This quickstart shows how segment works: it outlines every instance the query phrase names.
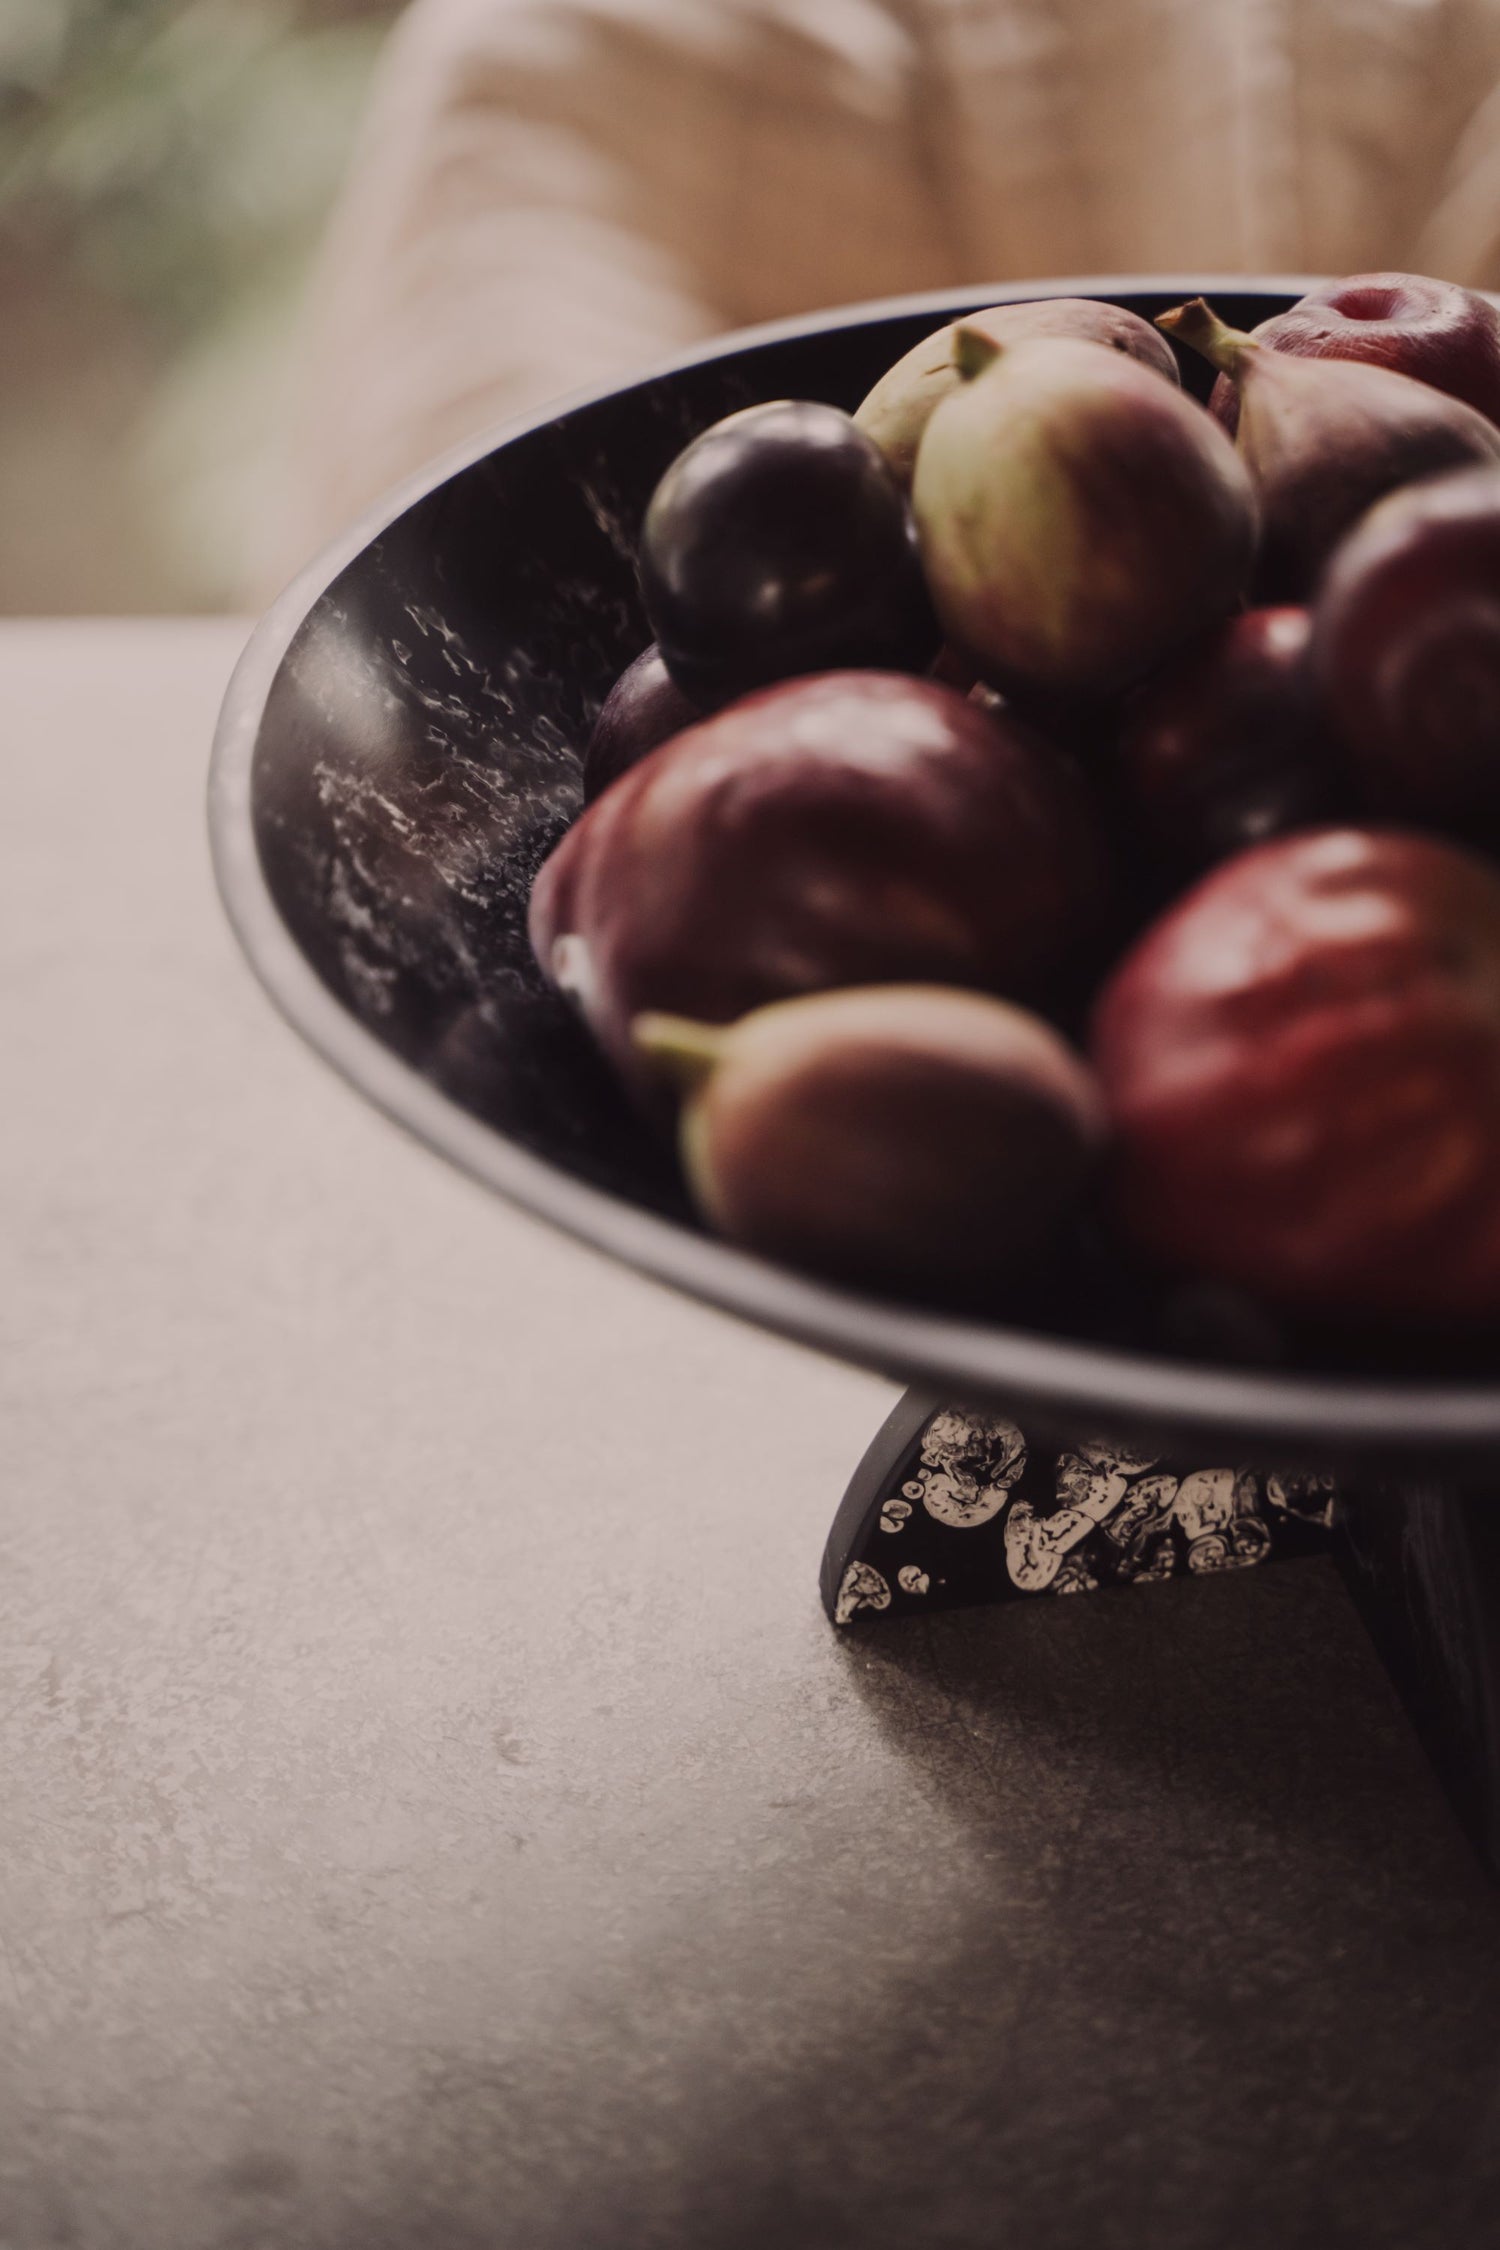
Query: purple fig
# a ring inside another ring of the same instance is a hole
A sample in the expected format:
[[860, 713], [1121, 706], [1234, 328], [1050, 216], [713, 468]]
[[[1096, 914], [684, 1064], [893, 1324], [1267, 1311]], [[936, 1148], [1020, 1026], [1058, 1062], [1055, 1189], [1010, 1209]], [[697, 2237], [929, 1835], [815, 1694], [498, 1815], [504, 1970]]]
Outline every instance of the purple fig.
[[1233, 378], [1241, 400], [1237, 444], [1254, 483], [1262, 519], [1256, 590], [1267, 601], [1306, 601], [1329, 554], [1361, 514], [1388, 491], [1427, 475], [1500, 458], [1500, 430], [1478, 411], [1409, 376], [1353, 360], [1306, 359], [1288, 355], [1224, 325], [1201, 298], [1159, 317], [1158, 324]]
[[583, 759], [584, 803], [592, 803], [614, 779], [672, 736], [697, 720], [701, 713], [670, 676], [657, 644], [651, 643], [619, 676], [598, 713]]
[[770, 1001], [833, 986], [908, 981], [972, 986], [1030, 1002], [1066, 993], [1095, 961], [1110, 897], [1107, 858], [1091, 794], [1069, 760], [1007, 713], [987, 714], [951, 689], [893, 673], [829, 674], [760, 691], [676, 737], [624, 775], [577, 821], [540, 871], [531, 897], [531, 941], [545, 973], [570, 992], [616, 1066], [640, 1082], [629, 1024], [646, 1009], [724, 1023]]
[[725, 1028], [649, 1013], [632, 1026], [640, 1053], [683, 1088], [679, 1148], [696, 1205], [716, 1231], [761, 1254], [866, 1286], [958, 1293], [1001, 1284], [1038, 1249], [1079, 1195], [1104, 1138], [1102, 1105], [1086, 1066], [1048, 1024], [1018, 1008], [973, 993], [910, 984], [829, 992], [772, 1004]]
[[[1424, 381], [1500, 422], [1500, 307], [1479, 292], [1445, 280], [1393, 271], [1353, 275], [1318, 285], [1289, 310], [1260, 323], [1252, 333], [1258, 343], [1297, 357], [1363, 361]], [[1209, 406], [1232, 436], [1238, 421], [1238, 394], [1229, 376], [1219, 375]]]
[[1500, 467], [1456, 473], [1399, 490], [1376, 505], [1338, 548], [1325, 573], [1314, 612], [1312, 659], [1321, 697], [1342, 738], [1346, 759], [1372, 809], [1386, 815], [1452, 829], [1462, 840], [1500, 840]]
[[1036, 337], [1066, 337], [1095, 342], [1132, 357], [1178, 388], [1181, 384], [1174, 353], [1148, 321], [1120, 306], [1085, 298], [1053, 298], [983, 309], [944, 326], [907, 353], [882, 376], [856, 410], [853, 420], [874, 440], [902, 485], [910, 489], [920, 440], [934, 408], [963, 381], [955, 348], [960, 327], [1003, 347]]
[[1341, 810], [1344, 788], [1335, 744], [1318, 708], [1308, 656], [1310, 620], [1305, 609], [1286, 607], [1247, 611], [1222, 626], [1148, 682], [1131, 710], [1116, 751], [1121, 777], [1147, 848], [1169, 867], [1190, 874], [1268, 837], [1330, 818]]
[[988, 340], [961, 328], [957, 348], [968, 379], [933, 411], [921, 441], [913, 490], [914, 511], [933, 602], [948, 639], [970, 652], [1000, 685], [1096, 696], [1124, 685], [1237, 606], [1254, 551], [1255, 513], [1249, 479], [1230, 442], [1203, 409], [1136, 360], [1091, 342], [1043, 337], [998, 350]]
[[843, 666], [925, 669], [939, 644], [904, 497], [874, 442], [840, 409], [813, 401], [779, 400], [740, 410], [705, 431], [672, 462], [652, 494], [642, 527], [638, 563], [643, 603], [669, 669], [685, 694], [706, 711], [764, 684]]

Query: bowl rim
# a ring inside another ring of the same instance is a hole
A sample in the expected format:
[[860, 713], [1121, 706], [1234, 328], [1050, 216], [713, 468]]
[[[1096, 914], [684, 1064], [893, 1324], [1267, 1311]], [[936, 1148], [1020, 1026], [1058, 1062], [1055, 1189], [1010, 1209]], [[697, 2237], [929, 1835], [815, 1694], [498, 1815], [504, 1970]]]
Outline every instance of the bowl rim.
[[728, 332], [623, 379], [581, 389], [490, 428], [441, 453], [390, 490], [293, 578], [255, 627], [227, 686], [214, 735], [208, 786], [208, 828], [214, 875], [226, 914], [253, 971], [290, 1027], [387, 1117], [476, 1181], [583, 1242], [705, 1302], [822, 1351], [968, 1405], [1023, 1401], [1069, 1425], [1100, 1430], [1162, 1427], [1279, 1449], [1469, 1455], [1500, 1453], [1500, 1383], [1422, 1381], [1230, 1368], [1058, 1337], [916, 1307], [809, 1278], [688, 1228], [577, 1178], [467, 1112], [362, 1025], [323, 983], [284, 925], [262, 871], [252, 822], [251, 775], [260, 724], [273, 683], [297, 633], [333, 580], [399, 516], [457, 474], [500, 448], [588, 406], [761, 345], [919, 314], [941, 321], [982, 305], [1047, 297], [1257, 293], [1301, 296], [1325, 276], [1163, 274], [1053, 277], [871, 300]]

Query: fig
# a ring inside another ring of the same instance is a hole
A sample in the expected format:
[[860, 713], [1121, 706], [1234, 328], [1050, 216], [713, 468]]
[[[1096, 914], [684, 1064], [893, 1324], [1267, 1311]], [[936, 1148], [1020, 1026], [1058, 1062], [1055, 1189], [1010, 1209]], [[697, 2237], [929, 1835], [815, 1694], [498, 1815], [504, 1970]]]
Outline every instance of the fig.
[[[1500, 423], [1500, 310], [1489, 298], [1455, 283], [1426, 276], [1383, 272], [1357, 275], [1319, 284], [1288, 311], [1262, 322], [1251, 332], [1258, 343], [1297, 357], [1354, 360], [1380, 366], [1428, 383]], [[1232, 436], [1238, 422], [1238, 394], [1229, 376], [1219, 375], [1209, 404]]]
[[1158, 325], [1196, 350], [1231, 377], [1241, 398], [1237, 443], [1255, 485], [1262, 524], [1255, 590], [1264, 601], [1307, 600], [1333, 547], [1364, 511], [1388, 491], [1425, 476], [1500, 458], [1500, 430], [1477, 410], [1411, 377], [1356, 361], [1291, 357], [1224, 325], [1201, 298], [1158, 318]]
[[1313, 612], [1312, 661], [1320, 695], [1341, 736], [1349, 766], [1372, 810], [1491, 842], [1500, 841], [1500, 467], [1458, 472], [1394, 492], [1375, 506], [1334, 553]]
[[638, 1017], [632, 1030], [639, 1050], [683, 1088], [679, 1146], [693, 1199], [714, 1229], [750, 1249], [845, 1281], [943, 1294], [997, 1286], [1038, 1250], [1082, 1189], [1103, 1138], [1103, 1108], [1086, 1066], [1048, 1024], [1023, 1010], [970, 992], [905, 984], [830, 992], [771, 1004], [724, 1028], [655, 1013]]
[[1148, 321], [1120, 306], [1084, 298], [1053, 298], [982, 309], [944, 326], [907, 353], [882, 376], [855, 411], [854, 420], [875, 441], [904, 488], [910, 489], [920, 440], [934, 407], [963, 381], [955, 348], [960, 327], [1003, 347], [1037, 336], [1061, 336], [1093, 341], [1132, 357], [1179, 388], [1180, 378], [1174, 353]]
[[597, 715], [583, 758], [583, 802], [590, 803], [615, 779], [644, 756], [702, 715], [671, 678], [657, 645], [653, 642], [629, 665], [614, 684]]
[[1007, 713], [986, 713], [952, 689], [899, 674], [831, 674], [758, 692], [678, 735], [620, 778], [572, 827], [540, 870], [531, 899], [531, 939], [542, 969], [572, 997], [617, 1067], [640, 1082], [629, 1024], [647, 1009], [725, 1023], [771, 1001], [834, 986], [905, 981], [969, 986], [1032, 1003], [1064, 994], [1095, 961], [1109, 902], [1108, 862], [1091, 793], [1069, 760]]
[[641, 594], [667, 669], [686, 696], [704, 710], [781, 679], [850, 665], [922, 671], [937, 651], [938, 638], [904, 497], [874, 442], [842, 411], [818, 402], [781, 400], [742, 410], [711, 426], [681, 453], [660, 479], [645, 513], [638, 559]]
[[1122, 686], [1237, 606], [1253, 553], [1255, 518], [1250, 482], [1234, 448], [1202, 408], [1134, 359], [1091, 342], [1042, 337], [997, 350], [987, 340], [961, 328], [957, 346], [967, 379], [934, 410], [921, 440], [912, 501], [929, 585], [944, 632], [1002, 686], [1100, 696]]
[[1401, 1329], [1488, 1316], [1500, 1310], [1500, 876], [1482, 860], [1434, 837], [1349, 827], [1315, 830], [1264, 844], [1215, 869], [1148, 930], [1107, 981], [1096, 1006], [1091, 1050], [1116, 1140], [1111, 1196], [1125, 1235], [1157, 1262], [1192, 1278], [1242, 1289], [1287, 1312]]
[[1196, 873], [1224, 857], [1277, 834], [1325, 821], [1345, 810], [1346, 787], [1332, 738], [1318, 707], [1308, 655], [1311, 622], [1306, 609], [1283, 607], [1245, 611], [1154, 676], [1138, 696], [1121, 733], [1117, 754], [1120, 773], [1143, 843], [1162, 864], [1181, 873]]

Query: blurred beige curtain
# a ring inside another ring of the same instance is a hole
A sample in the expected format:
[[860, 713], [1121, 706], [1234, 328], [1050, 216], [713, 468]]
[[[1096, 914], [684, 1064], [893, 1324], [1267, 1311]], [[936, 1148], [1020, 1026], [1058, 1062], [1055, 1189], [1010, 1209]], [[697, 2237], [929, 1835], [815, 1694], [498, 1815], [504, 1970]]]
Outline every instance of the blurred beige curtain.
[[282, 576], [386, 486], [445, 446], [576, 385], [620, 375], [705, 335], [774, 315], [906, 290], [1034, 276], [1184, 269], [1305, 273], [1407, 267], [1487, 286], [1500, 281], [1500, 0], [416, 0], [394, 33], [311, 302], [281, 491], [271, 504], [271, 573]]

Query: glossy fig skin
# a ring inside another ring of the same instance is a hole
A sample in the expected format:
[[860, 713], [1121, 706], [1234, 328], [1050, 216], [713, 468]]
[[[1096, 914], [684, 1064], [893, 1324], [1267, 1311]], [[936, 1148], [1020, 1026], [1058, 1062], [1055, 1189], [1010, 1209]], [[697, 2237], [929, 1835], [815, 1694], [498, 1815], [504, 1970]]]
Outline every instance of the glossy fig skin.
[[946, 325], [908, 352], [881, 377], [856, 410], [853, 419], [877, 444], [903, 488], [910, 490], [920, 441], [933, 409], [963, 381], [954, 351], [959, 328], [972, 330], [1002, 348], [1038, 336], [1059, 336], [1094, 342], [1123, 353], [1155, 371], [1174, 387], [1181, 387], [1177, 363], [1169, 346], [1150, 323], [1123, 307], [1089, 299], [1057, 298], [985, 308]]
[[1255, 487], [1260, 519], [1260, 540], [1253, 585], [1256, 600], [1267, 604], [1307, 602], [1332, 551], [1365, 511], [1386, 493], [1427, 476], [1500, 459], [1500, 429], [1476, 410], [1410, 377], [1350, 360], [1296, 358], [1223, 326], [1201, 299], [1158, 318], [1158, 324], [1232, 375], [1242, 404], [1236, 442]]
[[703, 715], [671, 678], [658, 646], [652, 642], [620, 675], [600, 708], [583, 757], [583, 791], [585, 804], [591, 803], [624, 771]]
[[1238, 606], [1255, 545], [1255, 509], [1248, 476], [1233, 447], [1201, 407], [1134, 360], [1093, 343], [1056, 338], [1016, 343], [940, 404], [926, 426], [917, 460], [912, 504], [934, 605], [949, 641], [970, 652], [997, 686], [1099, 697], [1120, 688]]
[[[718, 1233], [765, 1256], [866, 1287], [950, 1294], [1003, 1286], [1034, 1255], [1080, 1196], [1104, 1138], [1103, 1107], [1086, 1067], [1049, 1024], [1011, 1005], [969, 992], [911, 985], [849, 989], [797, 998], [757, 1010], [719, 1034], [682, 1106], [680, 1139], [685, 1171], [698, 1208]], [[645, 1016], [634, 1027], [643, 1051], [661, 1058], [688, 1027], [669, 1017]]]
[[638, 568], [643, 601], [667, 668], [686, 696], [705, 711], [775, 681], [848, 665], [922, 671], [937, 650], [939, 640], [903, 495], [874, 442], [837, 408], [817, 402], [781, 400], [741, 410], [701, 433], [666, 470], [648, 505], [640, 538]]
[[[1358, 360], [1426, 382], [1500, 423], [1500, 308], [1477, 292], [1434, 277], [1392, 272], [1353, 275], [1315, 287], [1290, 310], [1260, 323], [1252, 332], [1257, 341], [1294, 357]], [[1219, 376], [1209, 407], [1232, 436], [1238, 423], [1238, 397], [1231, 379]]]
[[531, 898], [531, 942], [545, 973], [572, 993], [599, 1041], [625, 1075], [641, 1083], [629, 1024], [647, 1009], [723, 1024], [771, 1001], [834, 986], [905, 981], [965, 985], [1029, 1002], [1051, 1000], [1094, 962], [1110, 905], [1109, 864], [1091, 792], [1066, 758], [1008, 716], [987, 714], [951, 689], [892, 673], [836, 673], [759, 692], [676, 737], [620, 779], [577, 822], [541, 869]]
[[1350, 792], [1336, 746], [1319, 708], [1308, 656], [1312, 620], [1305, 608], [1285, 607], [1244, 611], [1166, 667], [1141, 690], [1131, 706], [1114, 755], [1141, 842], [1166, 867], [1189, 875], [1268, 838], [1329, 820], [1350, 809]]
[[1437, 839], [1396, 831], [1336, 827], [1279, 839], [1218, 867], [1149, 930], [1106, 983], [1096, 1006], [1091, 1050], [1115, 1134], [1112, 1198], [1125, 1236], [1159, 1264], [1314, 1317], [1400, 1328], [1486, 1317], [1500, 1310], [1500, 875], [1486, 863]]
[[1335, 552], [1322, 583], [1314, 612], [1311, 657], [1318, 693], [1341, 737], [1347, 763], [1371, 809], [1382, 815], [1450, 830], [1464, 841], [1500, 841], [1500, 473], [1499, 467], [1457, 473], [1396, 491], [1374, 507]]

